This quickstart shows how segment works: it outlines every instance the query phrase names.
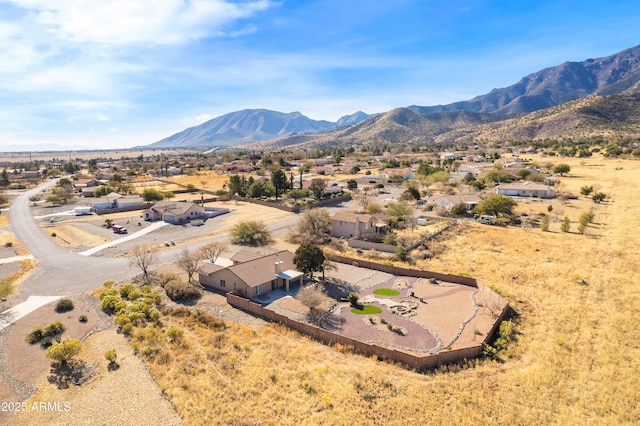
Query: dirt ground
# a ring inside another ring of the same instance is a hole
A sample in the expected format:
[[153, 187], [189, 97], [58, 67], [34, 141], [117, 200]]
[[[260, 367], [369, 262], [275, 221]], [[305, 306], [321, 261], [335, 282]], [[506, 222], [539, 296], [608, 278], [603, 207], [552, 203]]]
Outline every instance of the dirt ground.
[[[153, 418], [158, 420], [160, 424], [175, 425], [182, 424], [181, 419], [167, 400], [162, 396], [149, 372], [143, 364], [133, 353], [126, 339], [115, 331], [111, 318], [100, 311], [97, 299], [89, 294], [72, 297], [75, 307], [72, 311], [60, 314], [54, 311], [54, 304], [49, 304], [30, 314], [0, 332], [0, 339], [3, 343], [0, 356], [6, 359], [9, 370], [0, 375], [0, 401], [26, 402], [26, 411], [16, 413], [0, 412], [0, 423], [15, 425], [72, 425], [143, 424], [149, 419], [149, 407], [153, 407]], [[61, 383], [51, 369], [51, 361], [45, 357], [44, 351], [39, 344], [31, 345], [25, 341], [26, 335], [35, 328], [42, 327], [60, 320], [67, 328], [62, 337], [84, 339], [84, 349], [77, 358], [89, 365], [97, 365], [97, 375], [79, 386], [68, 384], [68, 388], [59, 388]], [[111, 349], [117, 350], [119, 369], [110, 369], [103, 352]], [[53, 411], [44, 411], [37, 409], [43, 403], [59, 403]], [[85, 324], [79, 321], [80, 315], [86, 315], [88, 320]], [[7, 346], [11, 346], [11, 351], [6, 351]], [[64, 402], [69, 404], [65, 409]]]
[[[228, 233], [233, 226], [240, 222], [250, 220], [258, 220], [267, 224], [296, 217], [294, 213], [287, 212], [276, 209], [244, 202], [210, 202], [204, 206], [231, 209], [230, 213], [209, 219], [201, 226], [194, 226], [190, 224], [176, 225], [169, 225], [133, 240], [106, 249], [94, 256], [108, 256], [115, 257], [124, 255], [133, 246], [139, 244], [143, 245], [154, 244], [162, 246], [165, 241], [172, 241], [177, 245], [185, 245]], [[152, 224], [141, 219], [142, 211], [136, 211], [97, 216], [97, 215], [83, 216], [65, 215], [57, 216], [55, 221], [51, 223], [49, 215], [40, 219], [40, 225], [47, 234], [56, 233], [55, 241], [64, 247], [72, 251], [79, 252], [123, 237], [104, 227], [105, 219], [111, 219], [113, 223], [127, 227], [130, 235]], [[66, 210], [72, 209], [72, 206], [67, 206]], [[39, 210], [36, 215], [43, 211]]]

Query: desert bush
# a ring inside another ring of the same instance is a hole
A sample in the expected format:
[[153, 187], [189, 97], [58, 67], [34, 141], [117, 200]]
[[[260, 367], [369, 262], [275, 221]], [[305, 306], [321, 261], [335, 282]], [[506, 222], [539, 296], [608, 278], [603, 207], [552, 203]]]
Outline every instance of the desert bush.
[[190, 299], [200, 297], [201, 293], [199, 289], [190, 284], [183, 281], [181, 279], [174, 275], [172, 279], [161, 281], [161, 285], [164, 289], [167, 295], [172, 301], [176, 302]]
[[358, 295], [354, 293], [350, 293], [348, 297], [349, 302], [352, 307], [357, 307], [358, 305], [359, 296]]
[[29, 344], [34, 344], [40, 341], [44, 336], [44, 331], [40, 328], [38, 328], [33, 330], [27, 335], [26, 340]]
[[4, 246], [5, 248], [9, 248], [13, 247], [13, 243], [9, 241], [5, 243]]
[[86, 315], [82, 315], [79, 317], [79, 321], [82, 323], [86, 323], [88, 320], [87, 316]]
[[545, 216], [543, 216], [541, 221], [540, 223], [540, 227], [543, 232], [545, 232], [549, 231], [549, 218], [546, 214]]
[[167, 331], [167, 338], [168, 336], [170, 342], [173, 343], [177, 343], [181, 341], [183, 337], [183, 333], [184, 334], [182, 330], [174, 326], [170, 326]]
[[81, 352], [83, 345], [79, 340], [75, 339], [68, 339], [64, 341], [53, 345], [48, 348], [45, 353], [46, 356], [55, 360], [63, 364], [65, 364], [70, 360]]
[[105, 312], [109, 314], [116, 312], [118, 304], [119, 304], [120, 300], [114, 295], [107, 295], [102, 299], [101, 304], [101, 309]]
[[62, 313], [70, 311], [74, 309], [74, 305], [72, 301], [68, 299], [60, 299], [57, 303], [54, 309], [56, 313]]
[[103, 282], [103, 286], [107, 288], [111, 288], [115, 283], [115, 281], [111, 279], [110, 279]]
[[111, 363], [116, 363], [117, 357], [117, 353], [115, 349], [109, 349], [111, 350], [107, 350], [104, 354], [105, 359]]
[[126, 284], [120, 288], [119, 292], [121, 297], [124, 299], [128, 298], [128, 296], [130, 292], [135, 291], [135, 287], [133, 285], [129, 284]]

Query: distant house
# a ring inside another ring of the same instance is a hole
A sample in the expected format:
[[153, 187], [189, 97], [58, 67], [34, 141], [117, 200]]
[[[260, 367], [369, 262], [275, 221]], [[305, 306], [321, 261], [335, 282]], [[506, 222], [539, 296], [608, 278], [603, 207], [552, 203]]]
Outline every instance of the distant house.
[[294, 255], [289, 251], [284, 250], [269, 254], [259, 254], [241, 251], [230, 259], [219, 259], [214, 263], [205, 263], [198, 271], [199, 283], [206, 288], [224, 292], [233, 292], [251, 298], [258, 296], [283, 287], [288, 293], [291, 285], [301, 285], [303, 281], [303, 273], [295, 270], [293, 259]]
[[100, 184], [95, 180], [97, 179], [89, 178], [87, 179], [79, 179], [76, 181], [74, 181], [74, 185], [76, 189], [81, 190], [92, 187], [94, 188]]
[[343, 212], [337, 212], [332, 217], [332, 226], [331, 235], [338, 238], [346, 238], [359, 237], [365, 234], [373, 234], [382, 232], [386, 229], [387, 225], [379, 215], [362, 214], [358, 214]]
[[458, 155], [454, 153], [444, 153], [442, 154], [441, 154], [440, 158], [442, 161], [451, 160], [458, 160], [462, 158]]
[[41, 176], [39, 169], [38, 171], [24, 171], [20, 172], [19, 179], [39, 179]]
[[512, 183], [500, 185], [496, 187], [496, 192], [501, 195], [514, 196], [529, 197], [552, 198], [556, 197], [555, 191], [548, 185], [543, 184], [531, 181], [521, 181]]
[[205, 209], [201, 206], [194, 203], [188, 202], [160, 201], [144, 211], [144, 219], [148, 221], [155, 221], [162, 220], [168, 223], [179, 224], [188, 222], [195, 219], [202, 219], [205, 215]]
[[144, 200], [138, 195], [124, 195], [113, 192], [102, 197], [99, 197], [94, 200], [90, 201], [91, 206], [93, 209], [100, 210], [124, 208], [143, 208], [145, 204]]
[[428, 203], [440, 206], [447, 210], [451, 210], [455, 206], [460, 204], [464, 205], [467, 211], [473, 210], [482, 200], [477, 194], [457, 194], [453, 195], [439, 194], [428, 198]]
[[134, 194], [132, 195], [122, 195], [116, 199], [116, 208], [121, 208], [144, 207], [145, 203], [143, 199], [140, 195]]

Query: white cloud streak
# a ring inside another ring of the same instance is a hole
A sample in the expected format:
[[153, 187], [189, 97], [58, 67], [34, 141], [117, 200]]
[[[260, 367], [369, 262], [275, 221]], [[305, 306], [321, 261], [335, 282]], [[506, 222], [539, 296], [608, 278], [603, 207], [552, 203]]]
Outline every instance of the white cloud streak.
[[234, 3], [222, 0], [120, 0], [84, 1], [80, 0], [12, 0], [11, 3], [28, 11], [27, 19], [45, 28], [48, 33], [55, 37], [81, 43], [95, 43], [109, 45], [125, 45], [140, 44], [163, 45], [179, 44], [215, 35], [224, 35], [224, 26], [269, 8], [272, 4], [267, 0], [259, 0], [243, 3]]

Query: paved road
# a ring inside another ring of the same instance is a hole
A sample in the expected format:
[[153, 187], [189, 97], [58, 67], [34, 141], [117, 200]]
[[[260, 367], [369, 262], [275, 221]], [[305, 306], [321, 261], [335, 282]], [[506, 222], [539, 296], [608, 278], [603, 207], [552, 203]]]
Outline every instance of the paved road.
[[[55, 184], [55, 181], [49, 181], [41, 187], [25, 192], [13, 200], [9, 213], [11, 226], [18, 239], [25, 245], [37, 262], [37, 267], [21, 285], [19, 291], [21, 295], [66, 295], [78, 293], [101, 286], [105, 280], [112, 279], [117, 282], [128, 280], [141, 272], [136, 266], [130, 266], [127, 258], [92, 257], [88, 255], [97, 252], [92, 250], [79, 254], [70, 252], [60, 246], [37, 225], [29, 205], [29, 197]], [[158, 266], [167, 265], [174, 262], [183, 247], [178, 247], [160, 251]], [[273, 232], [286, 232], [297, 223], [298, 218], [294, 217], [270, 224], [266, 227]], [[189, 250], [194, 251], [211, 241], [228, 241], [229, 236], [225, 234], [189, 245]]]
[[128, 259], [102, 258], [98, 261], [92, 258], [71, 253], [61, 247], [37, 225], [29, 206], [29, 197], [40, 192], [42, 189], [55, 185], [56, 181], [47, 181], [42, 187], [27, 191], [13, 200], [9, 213], [12, 230], [37, 261], [37, 267], [23, 282], [20, 287], [19, 293], [25, 295], [59, 295], [79, 293], [100, 286], [106, 279], [122, 280], [133, 277], [138, 271], [128, 265]]

